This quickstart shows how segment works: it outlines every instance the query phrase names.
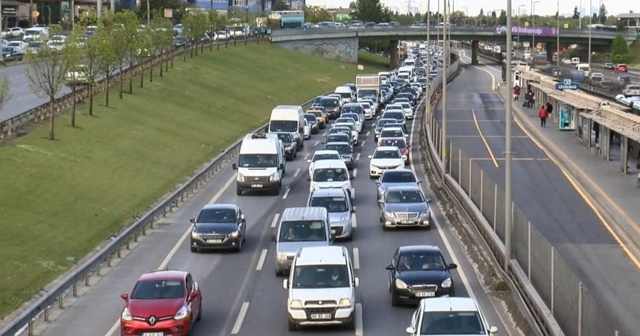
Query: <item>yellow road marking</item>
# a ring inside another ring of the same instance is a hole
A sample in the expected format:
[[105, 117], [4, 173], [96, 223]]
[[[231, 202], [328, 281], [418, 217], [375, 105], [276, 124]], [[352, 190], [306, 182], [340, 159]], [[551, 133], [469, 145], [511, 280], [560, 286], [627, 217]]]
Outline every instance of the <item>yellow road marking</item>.
[[481, 129], [479, 126], [477, 118], [474, 109], [471, 109], [474, 122], [481, 139], [485, 146], [496, 168], [498, 168], [499, 167], [494, 155], [486, 139], [483, 134]]

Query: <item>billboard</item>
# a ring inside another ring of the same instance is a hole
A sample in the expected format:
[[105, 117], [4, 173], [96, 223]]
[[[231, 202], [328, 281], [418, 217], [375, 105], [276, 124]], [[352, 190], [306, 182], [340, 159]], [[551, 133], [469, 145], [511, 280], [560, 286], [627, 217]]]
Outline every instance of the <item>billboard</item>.
[[[524, 35], [547, 36], [556, 36], [557, 32], [556, 28], [548, 27], [539, 27], [517, 26], [512, 26], [512, 34], [517, 35], [517, 34]], [[494, 32], [497, 34], [506, 34], [507, 26], [496, 26]]]

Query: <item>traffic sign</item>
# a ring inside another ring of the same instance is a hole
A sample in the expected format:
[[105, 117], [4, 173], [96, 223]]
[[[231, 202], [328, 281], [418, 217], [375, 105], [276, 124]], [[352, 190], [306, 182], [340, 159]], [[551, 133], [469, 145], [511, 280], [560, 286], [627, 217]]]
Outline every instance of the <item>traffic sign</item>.
[[555, 89], [560, 90], [574, 90], [579, 89], [581, 83], [575, 82], [570, 78], [565, 78], [561, 81], [556, 83], [555, 85]]

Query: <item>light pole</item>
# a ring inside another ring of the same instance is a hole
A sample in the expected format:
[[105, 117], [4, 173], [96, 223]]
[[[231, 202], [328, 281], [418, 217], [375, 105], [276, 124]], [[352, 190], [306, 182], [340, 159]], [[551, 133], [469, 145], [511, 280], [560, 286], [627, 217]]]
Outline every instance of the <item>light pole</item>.
[[146, 2], [146, 6], [147, 14], [146, 12], [147, 19], [146, 17], [147, 24], [146, 22], [147, 26], [149, 26], [150, 20], [150, 0], [147, 0]]
[[444, 7], [443, 26], [443, 50], [444, 60], [442, 76], [442, 122], [441, 147], [439, 150], [442, 155], [442, 167], [443, 181], [445, 180], [447, 172], [447, 150], [446, 152], [447, 144], [447, 112], [446, 108], [447, 90], [447, 72], [449, 68], [448, 63], [448, 58], [450, 58], [449, 52], [449, 44], [446, 31], [447, 31], [448, 20], [447, 15], [447, 0], [444, 0], [443, 7]]
[[557, 15], [556, 20], [557, 18], [556, 45], [556, 65], [559, 69], [560, 65], [560, 53], [559, 55], [560, 49], [560, 29], [559, 12], [559, 8], [560, 0], [557, 0]]
[[582, 13], [582, 0], [580, 0], [579, 5], [579, 28], [581, 31], [582, 27], [582, 18], [583, 20]]
[[437, 0], [437, 12], [438, 16], [436, 18], [437, 25], [436, 28], [437, 35], [436, 36], [436, 46], [439, 42], [440, 38], [440, 33], [439, 29], [440, 27], [438, 25], [440, 21], [440, 14], [441, 16], [440, 9], [440, 1], [442, 0]]
[[531, 55], [533, 58], [533, 52], [535, 48], [535, 4], [539, 3], [541, 1], [532, 1], [531, 7], [532, 13], [531, 18], [532, 34], [532, 38]]
[[[427, 67], [428, 65], [427, 72], [427, 76], [429, 72], [431, 65], [431, 59], [429, 49], [430, 51], [430, 26], [431, 22], [430, 11], [430, 1], [432, 0], [427, 0]], [[428, 96], [426, 99], [425, 108], [425, 115], [430, 119], [430, 109], [431, 97]], [[430, 85], [428, 80], [426, 83], [427, 87], [426, 90], [428, 94]]]
[[[505, 246], [504, 271], [508, 272], [510, 264], [512, 248], [512, 159], [512, 104], [513, 100], [507, 95], [506, 103], [505, 124], [505, 214]], [[512, 58], [511, 54], [512, 50], [512, 0], [507, 0], [507, 24], [506, 37], [507, 41], [506, 46], [506, 67], [507, 71], [506, 80], [506, 87], [508, 91], [512, 90], [512, 81], [511, 64]]]
[[592, 2], [592, 0], [589, 0], [589, 24], [587, 25], [588, 31], [588, 66], [589, 74], [586, 75], [590, 77], [591, 58], [592, 50], [591, 52], [592, 44], [592, 26], [591, 22], [593, 13]]
[[517, 40], [518, 46], [517, 50], [520, 46], [520, 33], [521, 11], [520, 9], [526, 6], [524, 4], [520, 4], [518, 8], [518, 23]]

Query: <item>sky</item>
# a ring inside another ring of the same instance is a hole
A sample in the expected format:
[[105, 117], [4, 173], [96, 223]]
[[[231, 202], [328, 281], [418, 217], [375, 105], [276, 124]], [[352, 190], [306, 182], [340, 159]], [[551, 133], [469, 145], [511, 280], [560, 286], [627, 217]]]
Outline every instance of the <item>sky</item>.
[[[468, 15], [477, 16], [482, 8], [487, 15], [494, 10], [506, 9], [506, 0], [449, 0], [455, 9], [465, 11]], [[592, 0], [591, 4], [596, 12], [600, 2], [604, 3], [609, 15], [616, 15], [622, 13], [628, 13], [631, 9], [635, 13], [640, 13], [640, 1], [636, 0]], [[560, 0], [560, 14], [572, 14], [575, 6], [582, 7], [585, 15], [589, 15], [589, 0]], [[396, 7], [396, 9], [403, 9], [411, 7], [426, 8], [427, 0], [381, 0], [382, 3], [390, 7]], [[535, 14], [540, 15], [555, 15], [558, 1], [556, 0], [535, 0], [538, 2], [535, 6]], [[320, 6], [328, 8], [348, 8], [349, 4], [352, 0], [307, 0], [307, 5], [314, 6]], [[522, 0], [512, 0], [512, 8], [516, 13], [520, 5], [525, 5], [520, 8], [522, 14], [529, 13], [532, 1]], [[444, 0], [431, 0], [432, 11], [436, 11], [438, 2], [442, 3], [439, 7], [443, 8], [442, 4]]]

